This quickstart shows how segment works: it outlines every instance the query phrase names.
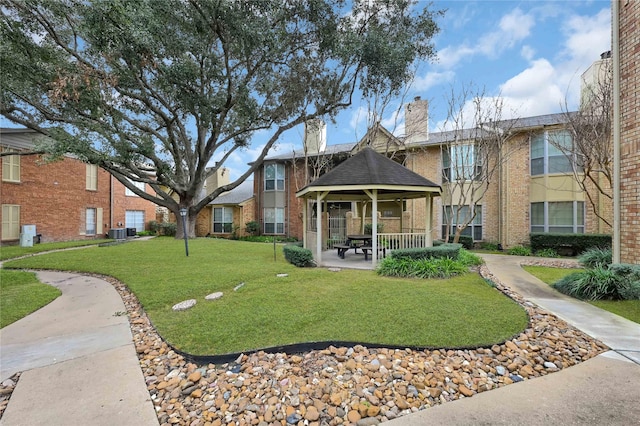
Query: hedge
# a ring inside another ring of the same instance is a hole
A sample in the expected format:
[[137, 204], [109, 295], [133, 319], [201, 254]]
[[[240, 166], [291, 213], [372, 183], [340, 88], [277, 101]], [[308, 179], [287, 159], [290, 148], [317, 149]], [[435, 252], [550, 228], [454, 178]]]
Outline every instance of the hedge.
[[458, 243], [457, 244], [449, 243], [434, 246], [434, 247], [417, 248], [401, 249], [390, 251], [390, 257], [394, 259], [412, 259], [416, 260], [434, 258], [444, 258], [457, 259], [461, 248], [462, 248], [462, 244]]
[[566, 250], [570, 250], [572, 255], [577, 255], [591, 248], [610, 248], [612, 245], [612, 239], [611, 235], [599, 234], [577, 234], [555, 233], [531, 233], [530, 236], [531, 247], [532, 251], [536, 252], [540, 250], [549, 248], [561, 252]]
[[[462, 244], [463, 247], [468, 250], [472, 250], [474, 242], [472, 237], [463, 235], [460, 235], [458, 243]], [[449, 243], [453, 243], [454, 237], [455, 236], [449, 236]]]
[[312, 252], [295, 244], [284, 245], [283, 250], [285, 258], [288, 262], [298, 267], [314, 266], [315, 264]]

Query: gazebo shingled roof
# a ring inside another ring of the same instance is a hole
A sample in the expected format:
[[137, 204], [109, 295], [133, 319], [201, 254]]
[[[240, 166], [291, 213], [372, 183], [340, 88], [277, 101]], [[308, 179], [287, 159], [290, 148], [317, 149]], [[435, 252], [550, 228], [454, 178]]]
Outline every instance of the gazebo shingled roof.
[[341, 193], [361, 193], [363, 187], [379, 186], [382, 191], [391, 191], [396, 192], [402, 188], [414, 187], [431, 188], [435, 192], [440, 192], [441, 189], [439, 185], [412, 171], [368, 147], [366, 147], [359, 152], [299, 191], [297, 195], [301, 196], [309, 192], [314, 192], [323, 188], [334, 188], [339, 187]]
[[[315, 200], [319, 205], [322, 201], [337, 200], [372, 200], [372, 251], [373, 255], [371, 261], [374, 266], [377, 261], [378, 246], [377, 237], [377, 206], [379, 200], [394, 200], [412, 198], [425, 198], [426, 205], [424, 242], [428, 246], [432, 245], [431, 233], [432, 224], [431, 213], [433, 209], [433, 197], [440, 195], [441, 190], [440, 186], [375, 151], [369, 147], [365, 147], [359, 152], [296, 193], [297, 197]], [[322, 234], [322, 215], [316, 214], [315, 259], [318, 264], [322, 265], [322, 238], [317, 237]], [[309, 248], [310, 241], [307, 240], [307, 206], [305, 202], [303, 219], [304, 239], [305, 247]]]

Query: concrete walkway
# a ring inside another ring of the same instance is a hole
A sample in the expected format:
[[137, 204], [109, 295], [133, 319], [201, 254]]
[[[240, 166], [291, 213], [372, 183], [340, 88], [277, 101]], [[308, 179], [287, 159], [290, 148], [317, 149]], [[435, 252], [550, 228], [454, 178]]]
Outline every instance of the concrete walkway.
[[[67, 273], [38, 272], [39, 280], [62, 289], [63, 295], [40, 310], [1, 330], [0, 376], [3, 380], [19, 371], [23, 372], [0, 424], [4, 426], [33, 425], [159, 425], [146, 387], [132, 340], [124, 305], [115, 289], [104, 280]], [[502, 283], [511, 287], [528, 300], [554, 313], [566, 321], [610, 346], [613, 350], [581, 364], [544, 377], [529, 380], [439, 406], [391, 421], [389, 425], [453, 424], [458, 425], [546, 425], [550, 424], [569, 425], [605, 424], [610, 425], [640, 425], [640, 332], [640, 325], [552, 291], [548, 286], [522, 270], [518, 264], [527, 258], [485, 255], [487, 266]]]
[[525, 381], [431, 408], [387, 423], [391, 426], [448, 425], [640, 425], [640, 325], [586, 303], [563, 295], [553, 290], [545, 283], [527, 273], [520, 267], [521, 263], [532, 258], [498, 255], [483, 255], [488, 268], [504, 285], [508, 286], [527, 299], [609, 346], [612, 350], [580, 364], [546, 376]]
[[23, 372], [0, 422], [1, 426], [30, 425], [157, 425], [158, 421], [145, 384], [133, 343], [125, 307], [119, 295], [110, 283], [97, 278], [66, 273], [44, 271], [37, 273], [39, 280], [61, 289], [62, 295], [48, 305], [28, 316], [0, 330], [0, 377], [3, 381], [19, 371]]

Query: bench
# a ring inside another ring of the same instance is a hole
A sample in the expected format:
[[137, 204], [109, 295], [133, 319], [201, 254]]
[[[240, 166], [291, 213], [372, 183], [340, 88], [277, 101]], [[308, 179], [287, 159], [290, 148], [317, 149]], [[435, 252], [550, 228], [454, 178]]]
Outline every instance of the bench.
[[346, 251], [354, 247], [344, 244], [335, 244], [332, 246], [338, 250], [338, 256], [343, 259], [345, 258], [345, 255]]
[[[368, 255], [369, 257], [369, 252], [373, 250], [372, 246], [360, 246], [362, 247], [358, 247], [363, 251], [365, 257], [365, 261], [367, 261], [369, 260]], [[378, 246], [378, 251], [382, 251], [383, 255], [383, 257], [386, 257], [386, 249], [387, 248]]]

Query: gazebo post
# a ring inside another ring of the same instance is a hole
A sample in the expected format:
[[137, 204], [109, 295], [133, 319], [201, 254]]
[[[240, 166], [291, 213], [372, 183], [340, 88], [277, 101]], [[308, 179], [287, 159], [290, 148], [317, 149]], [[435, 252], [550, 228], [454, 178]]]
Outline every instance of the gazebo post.
[[303, 242], [305, 247], [308, 241], [307, 226], [308, 204], [308, 200], [307, 198], [303, 198], [304, 203], [303, 204]]
[[377, 230], [378, 216], [377, 218], [378, 206], [378, 189], [373, 189], [371, 194], [372, 198], [372, 266], [375, 268], [377, 261], [377, 242], [378, 244], [377, 237], [378, 234]]
[[433, 201], [433, 197], [431, 193], [427, 191], [426, 196], [426, 201], [425, 208], [426, 206], [425, 223], [425, 246], [430, 248], [433, 244], [431, 234], [432, 219]]
[[316, 246], [317, 266], [321, 265], [322, 261], [322, 204], [321, 206], [322, 200], [322, 193], [317, 191], [316, 196], [316, 208], [317, 212], [316, 217]]

